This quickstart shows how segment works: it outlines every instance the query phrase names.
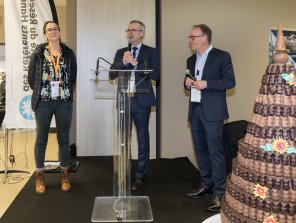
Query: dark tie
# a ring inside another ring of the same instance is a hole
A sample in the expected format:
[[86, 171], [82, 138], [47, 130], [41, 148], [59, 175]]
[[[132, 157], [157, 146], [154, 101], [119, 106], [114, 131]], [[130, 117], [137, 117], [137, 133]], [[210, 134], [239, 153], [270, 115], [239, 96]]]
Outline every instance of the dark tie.
[[136, 53], [138, 49], [137, 47], [132, 47], [133, 53], [133, 58], [136, 58]]

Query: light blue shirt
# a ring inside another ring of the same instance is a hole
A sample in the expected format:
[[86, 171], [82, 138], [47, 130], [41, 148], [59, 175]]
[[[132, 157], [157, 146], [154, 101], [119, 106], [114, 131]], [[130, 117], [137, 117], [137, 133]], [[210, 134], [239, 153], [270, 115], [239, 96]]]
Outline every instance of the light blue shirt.
[[[195, 74], [197, 80], [201, 80], [202, 78], [204, 66], [207, 59], [209, 53], [213, 47], [214, 46], [210, 45], [205, 52], [201, 55], [197, 52], [196, 55], [197, 60], [196, 58], [195, 70]], [[196, 75], [197, 74], [197, 70], [199, 71], [199, 75]]]

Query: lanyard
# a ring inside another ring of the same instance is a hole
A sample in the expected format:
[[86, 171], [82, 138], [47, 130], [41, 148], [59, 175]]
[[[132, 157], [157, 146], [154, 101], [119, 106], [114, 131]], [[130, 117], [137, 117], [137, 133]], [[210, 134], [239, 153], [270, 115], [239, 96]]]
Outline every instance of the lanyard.
[[56, 62], [55, 62], [53, 53], [52, 52], [50, 48], [49, 48], [51, 59], [52, 62], [54, 67], [55, 73], [57, 75], [58, 75], [59, 69], [59, 63], [61, 54], [59, 51], [58, 53]]

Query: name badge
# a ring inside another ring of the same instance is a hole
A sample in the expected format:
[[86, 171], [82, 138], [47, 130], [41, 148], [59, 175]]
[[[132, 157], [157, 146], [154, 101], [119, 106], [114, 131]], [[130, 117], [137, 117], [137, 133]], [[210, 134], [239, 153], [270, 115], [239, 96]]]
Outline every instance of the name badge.
[[191, 102], [201, 102], [201, 92], [202, 91], [198, 90], [192, 86], [191, 89], [191, 96], [190, 98]]
[[51, 81], [51, 96], [52, 98], [60, 96], [59, 91], [59, 81]]

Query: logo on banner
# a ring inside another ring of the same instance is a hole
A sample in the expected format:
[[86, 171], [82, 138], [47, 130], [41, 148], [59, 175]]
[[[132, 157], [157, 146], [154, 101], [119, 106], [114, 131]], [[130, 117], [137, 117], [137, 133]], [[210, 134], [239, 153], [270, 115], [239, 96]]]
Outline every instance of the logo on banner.
[[34, 120], [34, 113], [32, 109], [31, 108], [31, 95], [26, 95], [28, 96], [23, 97], [20, 102], [19, 105], [19, 110], [23, 118], [27, 120]]

